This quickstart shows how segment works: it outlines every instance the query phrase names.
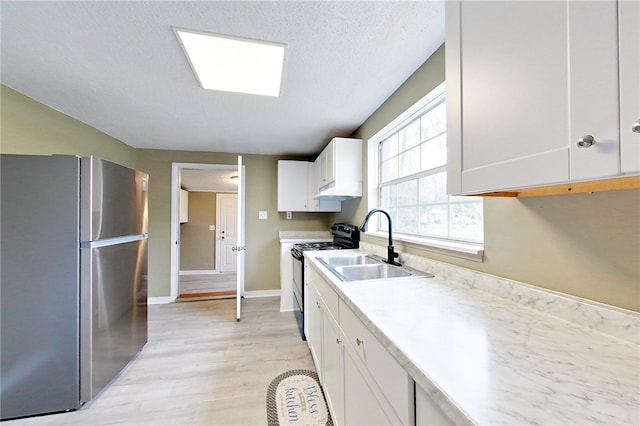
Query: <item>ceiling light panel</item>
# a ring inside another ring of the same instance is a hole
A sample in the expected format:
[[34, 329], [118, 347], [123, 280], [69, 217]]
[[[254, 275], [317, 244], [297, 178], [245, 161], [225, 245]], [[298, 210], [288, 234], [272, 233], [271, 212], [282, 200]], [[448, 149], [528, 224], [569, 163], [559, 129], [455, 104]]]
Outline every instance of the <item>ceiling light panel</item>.
[[246, 39], [223, 35], [173, 28], [201, 87], [207, 89], [277, 97], [280, 93], [285, 50], [285, 45], [276, 43]]

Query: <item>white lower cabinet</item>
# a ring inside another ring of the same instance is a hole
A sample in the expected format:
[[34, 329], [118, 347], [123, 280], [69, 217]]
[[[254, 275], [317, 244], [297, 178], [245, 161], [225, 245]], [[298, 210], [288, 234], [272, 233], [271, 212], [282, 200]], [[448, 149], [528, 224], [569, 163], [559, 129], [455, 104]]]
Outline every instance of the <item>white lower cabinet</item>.
[[449, 419], [420, 386], [416, 385], [415, 390], [416, 426], [453, 426], [455, 423]]
[[326, 306], [323, 306], [322, 325], [323, 346], [322, 351], [324, 388], [327, 401], [335, 424], [340, 425], [346, 424], [344, 414], [344, 391], [342, 369], [342, 365], [343, 349], [341, 331], [339, 326], [334, 319], [331, 314], [326, 311]]
[[307, 334], [307, 341], [317, 369], [335, 425], [415, 425], [414, 396], [414, 381], [358, 318], [356, 314], [344, 303], [315, 267], [312, 266], [305, 271], [308, 285], [305, 289], [305, 319]]
[[[384, 411], [385, 415], [377, 424], [398, 424], [408, 425], [414, 422], [414, 381], [358, 317], [350, 307], [340, 299], [340, 324], [345, 337], [345, 354], [351, 354], [355, 365], [360, 367], [361, 374], [370, 382], [369, 388], [376, 397], [377, 405]], [[349, 420], [347, 404], [347, 424], [353, 424]], [[349, 370], [345, 364], [345, 374]], [[345, 391], [346, 397], [350, 395]]]
[[304, 311], [305, 317], [304, 321], [305, 325], [305, 335], [321, 382], [323, 381], [322, 372], [322, 314], [319, 302], [319, 298], [314, 288], [310, 286], [306, 286], [305, 291], [305, 300], [304, 298], [305, 307]]
[[344, 359], [345, 401], [345, 424], [350, 426], [388, 425], [398, 424], [388, 417], [374, 393], [371, 387], [356, 365], [354, 358], [348, 351], [345, 351]]

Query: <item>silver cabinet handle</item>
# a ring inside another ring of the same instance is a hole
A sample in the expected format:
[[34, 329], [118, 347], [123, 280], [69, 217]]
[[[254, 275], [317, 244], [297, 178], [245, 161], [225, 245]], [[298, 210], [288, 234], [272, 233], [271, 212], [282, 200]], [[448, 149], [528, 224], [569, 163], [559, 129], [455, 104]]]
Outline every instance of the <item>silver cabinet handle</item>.
[[586, 135], [584, 136], [578, 140], [577, 145], [580, 148], [588, 148], [595, 144], [596, 143], [595, 138], [591, 135]]
[[640, 118], [636, 123], [632, 125], [632, 132], [636, 133], [640, 133]]
[[357, 345], [359, 346], [364, 343], [364, 341], [359, 339], [358, 337], [356, 340]]

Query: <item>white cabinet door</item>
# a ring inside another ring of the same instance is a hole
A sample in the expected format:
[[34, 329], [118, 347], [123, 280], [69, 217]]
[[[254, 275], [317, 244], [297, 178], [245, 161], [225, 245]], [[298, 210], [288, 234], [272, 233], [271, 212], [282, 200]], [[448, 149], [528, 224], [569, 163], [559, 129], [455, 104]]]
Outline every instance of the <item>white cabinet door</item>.
[[345, 350], [344, 355], [344, 412], [345, 424], [350, 426], [393, 425], [394, 423], [386, 414], [367, 382], [359, 370], [351, 354]]
[[308, 172], [309, 162], [301, 161], [278, 160], [277, 200], [278, 211], [307, 211], [308, 193]]
[[334, 173], [334, 154], [335, 144], [333, 139], [325, 148], [321, 153], [317, 159], [318, 167], [317, 166], [318, 176], [318, 186], [320, 190], [321, 190], [329, 185], [334, 182], [335, 178]]
[[342, 375], [342, 353], [343, 349], [340, 329], [331, 316], [323, 312], [323, 325], [322, 329], [323, 335], [323, 353], [322, 357], [323, 361], [325, 394], [328, 400], [335, 425], [344, 425], [344, 395]]
[[[480, 192], [501, 188], [518, 187], [564, 181], [568, 180], [568, 147], [569, 129], [567, 120], [568, 102], [567, 45], [561, 41], [566, 39], [567, 27], [566, 5], [557, 2], [446, 2], [447, 45], [447, 86], [461, 89], [461, 98], [448, 96], [448, 141], [461, 143], [459, 171], [449, 170], [452, 175], [462, 175], [459, 189], [449, 188], [450, 192]], [[449, 42], [456, 34], [458, 39], [458, 45]], [[450, 57], [457, 60], [457, 65], [451, 61]]]
[[[615, 0], [599, 2], [562, 1], [546, 2], [481, 2], [446, 2], [447, 84], [449, 162], [448, 167], [448, 193], [478, 193], [546, 185], [615, 176], [619, 174], [617, 74], [617, 21]], [[591, 134], [597, 142], [588, 149], [578, 148], [578, 140]]]
[[640, 127], [640, 1], [620, 1], [618, 6], [619, 42], [620, 103], [621, 173], [637, 173], [640, 169], [640, 133], [632, 131], [634, 126]]
[[308, 211], [315, 212], [337, 212], [341, 211], [341, 201], [339, 200], [324, 199], [318, 200], [312, 198], [319, 193], [318, 180], [318, 162], [314, 163], [309, 163], [308, 172]]
[[322, 346], [323, 342], [322, 337], [322, 318], [318, 295], [312, 283], [305, 288], [304, 302], [305, 306], [304, 316], [305, 328], [305, 334], [310, 351], [316, 367], [317, 372], [321, 382], [324, 381], [323, 377]]
[[[568, 35], [569, 57], [569, 107], [567, 120], [570, 124], [570, 181], [576, 181], [619, 176], [619, 134], [618, 57], [617, 4], [615, 0], [593, 2], [569, 1], [569, 29]], [[580, 148], [578, 141], [586, 136], [592, 136], [596, 142], [588, 148]]]

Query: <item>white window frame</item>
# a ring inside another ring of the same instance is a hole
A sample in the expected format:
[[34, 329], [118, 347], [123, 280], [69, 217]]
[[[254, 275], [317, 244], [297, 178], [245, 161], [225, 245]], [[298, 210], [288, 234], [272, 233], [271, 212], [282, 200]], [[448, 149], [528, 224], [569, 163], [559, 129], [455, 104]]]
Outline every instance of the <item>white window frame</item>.
[[[379, 208], [379, 172], [380, 168], [379, 161], [379, 143], [426, 112], [427, 110], [441, 102], [446, 93], [446, 84], [443, 82], [399, 116], [381, 129], [367, 141], [368, 165], [368, 210]], [[394, 232], [393, 236], [394, 242], [399, 241], [418, 248], [481, 262], [484, 256], [484, 243], [465, 242], [443, 238], [432, 238], [414, 235], [398, 234]], [[370, 221], [368, 235], [387, 239], [389, 234], [385, 231], [378, 231], [380, 224], [379, 220], [382, 215], [373, 215]]]

